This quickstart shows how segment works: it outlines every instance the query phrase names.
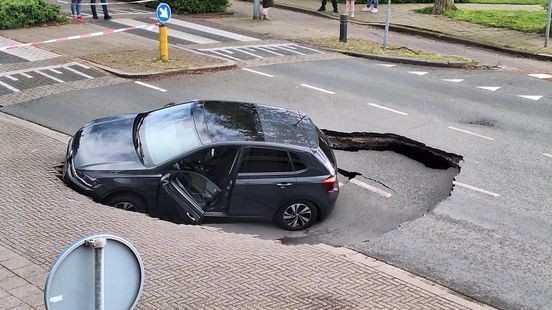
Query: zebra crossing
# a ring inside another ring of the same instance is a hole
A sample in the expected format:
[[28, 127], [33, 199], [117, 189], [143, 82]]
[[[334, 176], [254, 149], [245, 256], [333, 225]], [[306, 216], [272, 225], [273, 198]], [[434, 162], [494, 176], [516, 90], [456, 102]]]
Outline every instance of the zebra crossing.
[[280, 56], [280, 57], [287, 56], [292, 56], [314, 54], [321, 54], [325, 52], [293, 43], [282, 43], [280, 44], [247, 45], [245, 46], [219, 47], [211, 48], [199, 48], [196, 50], [203, 52], [226, 58], [231, 60], [240, 61], [257, 59], [261, 59]]
[[[44, 50], [31, 46], [27, 46], [14, 49], [10, 49], [0, 52], [0, 64], [14, 63], [23, 62], [43, 60], [59, 57], [57, 54]], [[20, 43], [16, 41], [5, 38], [0, 37], [0, 48], [9, 46]]]

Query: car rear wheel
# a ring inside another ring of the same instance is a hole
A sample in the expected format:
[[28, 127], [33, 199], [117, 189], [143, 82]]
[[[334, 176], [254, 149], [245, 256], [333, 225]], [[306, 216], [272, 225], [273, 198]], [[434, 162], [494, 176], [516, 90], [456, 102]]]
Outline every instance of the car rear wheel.
[[315, 205], [310, 202], [298, 200], [288, 203], [279, 209], [276, 214], [275, 219], [276, 224], [280, 227], [287, 230], [294, 231], [301, 230], [306, 228], [313, 224], [316, 220], [318, 215], [318, 211]]
[[129, 211], [144, 213], [146, 210], [146, 206], [143, 200], [135, 195], [127, 194], [119, 194], [121, 195], [116, 195], [108, 199], [105, 203], [106, 204], [113, 207]]

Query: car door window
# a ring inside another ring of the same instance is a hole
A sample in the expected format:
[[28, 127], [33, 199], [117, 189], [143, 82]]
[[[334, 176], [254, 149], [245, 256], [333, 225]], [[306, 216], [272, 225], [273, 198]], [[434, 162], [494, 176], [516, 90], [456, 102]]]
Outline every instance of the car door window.
[[221, 188], [225, 188], [231, 178], [232, 170], [236, 163], [238, 152], [238, 148], [234, 147], [225, 146], [221, 147], [214, 147], [203, 149], [179, 161], [173, 165], [174, 169], [185, 171], [192, 171], [200, 174], [204, 176]]
[[215, 197], [221, 190], [212, 182], [204, 176], [198, 173], [188, 171], [184, 171], [177, 174], [174, 179], [174, 183], [180, 192], [197, 207], [202, 208], [215, 198]]
[[291, 162], [292, 160], [294, 171], [301, 171], [306, 169], [306, 166], [304, 162], [297, 154], [293, 153], [290, 152]]
[[292, 172], [292, 167], [289, 159], [288, 152], [281, 150], [266, 148], [250, 148], [242, 163], [240, 169], [240, 173], [285, 173]]

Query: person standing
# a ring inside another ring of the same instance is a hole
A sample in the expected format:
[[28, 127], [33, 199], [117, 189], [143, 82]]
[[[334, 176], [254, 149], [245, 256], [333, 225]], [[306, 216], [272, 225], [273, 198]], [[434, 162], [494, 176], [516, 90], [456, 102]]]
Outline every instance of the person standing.
[[[378, 0], [367, 0], [367, 4], [365, 8], [362, 8], [362, 11], [366, 12], [377, 13], [378, 11]], [[370, 9], [370, 7], [373, 2], [374, 5], [373, 9]]]
[[262, 2], [262, 6], [260, 9], [260, 19], [263, 20], [263, 19], [267, 20], [271, 20], [271, 19], [268, 14], [269, 7], [270, 8], [274, 6], [274, 1], [272, 0], [263, 0]]
[[350, 11], [351, 12], [350, 17], [353, 18], [354, 18], [355, 4], [355, 0], [346, 0], [346, 13], [348, 16]]
[[71, 0], [71, 10], [72, 20], [84, 20], [84, 18], [81, 14], [80, 12], [81, 0]]
[[[100, 0], [102, 4], [102, 8], [105, 20], [108, 20], [112, 18], [109, 14], [106, 2], [108, 0]], [[98, 19], [98, 17], [95, 2], [96, 4], [96, 0], [90, 0], [91, 7], [93, 18], [94, 19]]]
[[[319, 12], [327, 10], [326, 9], [327, 0], [322, 0], [321, 6], [318, 10]], [[332, 0], [333, 10], [334, 13], [338, 13], [338, 11], [337, 0]]]

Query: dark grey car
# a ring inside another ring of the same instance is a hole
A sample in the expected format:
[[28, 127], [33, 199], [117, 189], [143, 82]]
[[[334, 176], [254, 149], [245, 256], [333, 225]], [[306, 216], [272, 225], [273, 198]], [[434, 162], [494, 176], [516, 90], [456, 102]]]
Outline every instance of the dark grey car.
[[62, 178], [74, 188], [92, 197], [97, 201], [116, 207], [141, 212], [178, 223], [200, 224], [204, 217], [244, 217], [268, 219], [287, 230], [300, 230], [325, 217], [333, 209], [339, 190], [335, 157], [324, 135], [305, 114], [296, 111], [241, 102], [211, 101], [193, 101], [144, 113], [116, 116], [96, 120], [82, 127], [69, 142]]

